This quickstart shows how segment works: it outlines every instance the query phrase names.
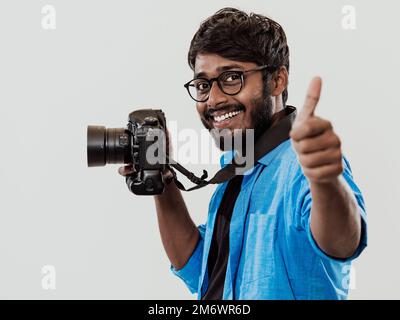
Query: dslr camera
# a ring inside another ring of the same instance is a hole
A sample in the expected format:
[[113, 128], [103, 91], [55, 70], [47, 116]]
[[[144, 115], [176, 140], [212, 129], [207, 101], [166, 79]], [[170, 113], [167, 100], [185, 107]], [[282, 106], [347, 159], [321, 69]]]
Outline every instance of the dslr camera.
[[167, 167], [166, 144], [166, 138], [165, 134], [166, 126], [166, 121], [165, 116], [162, 110], [152, 109], [140, 109], [129, 114], [127, 128], [107, 128], [103, 126], [88, 126], [87, 131], [87, 162], [89, 167], [104, 166], [107, 164], [133, 164], [135, 171], [133, 174], [126, 177], [126, 182], [130, 191], [137, 195], [152, 195], [161, 194], [164, 190], [164, 183], [162, 173]]

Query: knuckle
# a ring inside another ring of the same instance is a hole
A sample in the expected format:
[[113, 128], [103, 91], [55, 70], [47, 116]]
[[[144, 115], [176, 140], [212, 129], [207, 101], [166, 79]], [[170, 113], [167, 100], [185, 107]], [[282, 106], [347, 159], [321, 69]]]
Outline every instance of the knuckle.
[[302, 166], [307, 167], [309, 167], [309, 161], [307, 156], [302, 155], [302, 156], [299, 157], [299, 162], [300, 162]]
[[301, 149], [303, 153], [304, 153], [308, 152], [309, 148], [309, 143], [307, 141], [303, 141], [301, 145]]
[[300, 158], [301, 165], [302, 164], [304, 166], [309, 168], [313, 166], [314, 162], [314, 160], [313, 156], [309, 155], [305, 155]]
[[305, 141], [301, 141], [297, 143], [296, 144], [296, 149], [299, 151], [297, 152], [304, 153], [305, 151], [305, 143], [306, 145]]
[[321, 131], [328, 132], [328, 133], [332, 132], [333, 127], [330, 121], [322, 118], [318, 118], [317, 120], [316, 118], [316, 122], [318, 126], [318, 127]]
[[337, 135], [336, 137], [336, 144], [338, 148], [341, 148], [342, 144], [342, 143], [339, 137]]
[[328, 140], [330, 145], [331, 143], [332, 147], [334, 147], [340, 149], [341, 147], [341, 141], [339, 137], [335, 134], [333, 133], [329, 133], [329, 137]]
[[296, 127], [292, 128], [292, 131], [291, 129], [289, 136], [290, 134], [290, 136], [293, 140], [297, 140], [297, 139], [299, 135], [299, 130], [297, 125]]
[[328, 130], [332, 130], [333, 128], [332, 122], [328, 120], [324, 119], [322, 119], [325, 126]]
[[319, 101], [319, 97], [315, 95], [313, 95], [309, 93], [307, 93], [306, 98], [308, 100], [314, 103], [317, 103]]
[[340, 149], [338, 148], [336, 149], [335, 150], [335, 155], [337, 159], [338, 160], [340, 160], [341, 162], [342, 157], [342, 153]]

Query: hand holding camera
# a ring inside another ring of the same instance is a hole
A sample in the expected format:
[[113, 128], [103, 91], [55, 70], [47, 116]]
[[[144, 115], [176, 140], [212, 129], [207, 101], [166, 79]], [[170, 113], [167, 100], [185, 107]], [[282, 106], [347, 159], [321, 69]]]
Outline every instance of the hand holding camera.
[[[136, 172], [133, 165], [129, 164], [118, 168], [118, 173], [121, 175], [125, 177], [129, 175], [135, 174]], [[173, 173], [168, 169], [170, 168], [166, 168], [163, 173], [162, 171], [163, 181], [167, 184], [168, 184], [173, 181]], [[166, 153], [168, 157], [169, 155], [172, 150], [172, 148], [170, 134], [167, 128], [165, 129], [166, 137]]]
[[107, 129], [102, 126], [88, 126], [87, 137], [87, 154], [89, 167], [98, 166], [103, 166], [108, 163], [112, 163], [129, 164], [118, 171], [126, 177], [126, 182], [130, 191], [138, 195], [150, 195], [161, 194], [164, 189], [164, 175], [168, 167], [167, 163], [166, 128], [166, 122], [164, 114], [161, 110], [145, 109], [140, 109], [129, 114], [128, 124], [126, 128], [111, 128]]

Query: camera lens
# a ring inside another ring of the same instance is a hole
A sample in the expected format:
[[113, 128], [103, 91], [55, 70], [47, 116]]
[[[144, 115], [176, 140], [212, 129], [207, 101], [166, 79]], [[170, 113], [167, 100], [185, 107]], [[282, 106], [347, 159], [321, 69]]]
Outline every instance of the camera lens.
[[128, 130], [121, 128], [111, 128], [107, 129], [103, 126], [88, 126], [87, 131], [87, 159], [89, 167], [99, 166], [103, 166], [106, 164], [118, 164], [131, 163], [130, 146], [130, 136]]

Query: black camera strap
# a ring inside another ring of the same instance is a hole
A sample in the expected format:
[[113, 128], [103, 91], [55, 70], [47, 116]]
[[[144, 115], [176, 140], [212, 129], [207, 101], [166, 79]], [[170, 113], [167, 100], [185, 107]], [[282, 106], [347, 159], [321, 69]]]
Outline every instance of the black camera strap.
[[[169, 159], [169, 168], [173, 175], [174, 182], [180, 190], [186, 191], [190, 191], [198, 189], [210, 184], [219, 184], [229, 180], [236, 176], [238, 171], [242, 166], [238, 164], [238, 160], [234, 157], [231, 163], [230, 163], [225, 166], [214, 175], [214, 177], [209, 180], [205, 180], [208, 176], [207, 171], [203, 169], [203, 175], [200, 177], [195, 176], [194, 174], [172, 159]], [[289, 133], [296, 116], [296, 108], [292, 106], [286, 106], [284, 110], [280, 111], [277, 115], [279, 119], [274, 125], [268, 129], [259, 137], [255, 143], [254, 154], [254, 163], [255, 163], [266, 154], [288, 139], [290, 138]], [[176, 172], [172, 169], [174, 168], [187, 177], [192, 182], [197, 185], [191, 188], [186, 189], [181, 182], [179, 182], [176, 176]]]

